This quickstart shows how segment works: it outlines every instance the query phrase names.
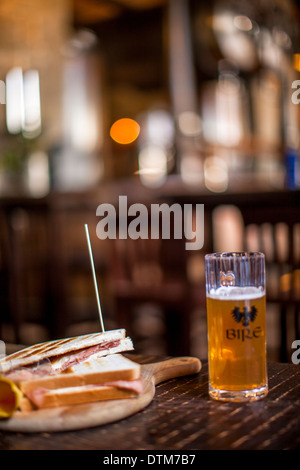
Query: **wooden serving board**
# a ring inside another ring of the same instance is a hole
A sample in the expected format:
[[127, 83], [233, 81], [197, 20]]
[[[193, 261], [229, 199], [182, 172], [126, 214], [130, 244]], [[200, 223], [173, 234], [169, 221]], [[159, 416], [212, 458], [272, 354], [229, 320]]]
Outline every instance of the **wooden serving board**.
[[9, 419], [0, 419], [0, 430], [31, 433], [36, 432], [50, 432], [69, 431], [102, 425], [114, 422], [134, 414], [143, 409], [150, 404], [155, 394], [155, 385], [172, 378], [198, 373], [201, 368], [201, 363], [198, 358], [190, 357], [178, 357], [159, 362], [147, 364], [142, 364], [142, 379], [144, 387], [144, 392], [136, 397], [127, 399], [110, 400], [84, 404], [44, 409], [25, 412], [17, 411]]

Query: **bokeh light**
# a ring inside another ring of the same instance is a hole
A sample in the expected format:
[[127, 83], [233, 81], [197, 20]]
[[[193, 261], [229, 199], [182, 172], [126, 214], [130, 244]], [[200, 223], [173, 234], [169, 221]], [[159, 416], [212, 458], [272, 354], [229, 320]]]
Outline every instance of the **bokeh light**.
[[130, 144], [136, 140], [140, 132], [140, 127], [138, 123], [134, 120], [129, 118], [122, 118], [116, 121], [115, 121], [110, 130], [110, 135], [112, 139], [116, 142], [120, 144]]

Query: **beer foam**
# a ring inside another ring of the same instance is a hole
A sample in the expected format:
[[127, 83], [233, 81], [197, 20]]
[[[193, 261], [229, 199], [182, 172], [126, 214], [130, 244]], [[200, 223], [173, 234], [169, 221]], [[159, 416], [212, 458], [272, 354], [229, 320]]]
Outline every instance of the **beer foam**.
[[265, 294], [265, 290], [261, 287], [248, 286], [244, 287], [234, 286], [222, 286], [216, 289], [211, 289], [207, 296], [207, 297], [215, 299], [241, 300], [258, 298], [259, 297], [263, 297]]

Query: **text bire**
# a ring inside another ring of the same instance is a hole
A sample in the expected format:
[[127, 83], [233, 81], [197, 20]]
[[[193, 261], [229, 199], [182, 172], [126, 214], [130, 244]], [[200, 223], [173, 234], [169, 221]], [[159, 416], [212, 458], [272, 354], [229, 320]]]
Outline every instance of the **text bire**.
[[257, 338], [259, 338], [262, 334], [262, 329], [259, 325], [252, 330], [250, 328], [246, 328], [236, 329], [234, 328], [226, 329], [226, 338], [229, 340], [242, 340], [240, 341], [251, 340]]

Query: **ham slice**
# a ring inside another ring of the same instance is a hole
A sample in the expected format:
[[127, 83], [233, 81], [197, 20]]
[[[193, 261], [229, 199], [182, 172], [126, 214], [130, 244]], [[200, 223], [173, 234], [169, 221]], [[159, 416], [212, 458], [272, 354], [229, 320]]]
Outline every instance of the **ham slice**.
[[110, 386], [117, 388], [129, 390], [134, 392], [137, 394], [141, 394], [143, 391], [143, 385], [141, 379], [136, 379], [138, 380], [125, 381], [127, 380], [120, 380], [109, 382], [103, 385]]
[[77, 351], [73, 353], [57, 357], [51, 360], [52, 368], [53, 368], [53, 372], [57, 373], [65, 371], [68, 368], [85, 361], [90, 358], [94, 355], [105, 350], [109, 351], [110, 349], [115, 348], [122, 342], [118, 338], [118, 340], [111, 341], [103, 343], [84, 349], [81, 351]]
[[46, 359], [39, 363], [21, 367], [20, 369], [14, 369], [9, 371], [5, 374], [7, 378], [17, 383], [19, 382], [32, 380], [54, 374], [63, 372], [70, 367], [83, 362], [95, 355], [95, 356], [100, 352], [107, 351], [118, 346], [121, 342], [120, 339], [103, 343], [81, 350], [71, 353], [49, 359]]
[[6, 373], [5, 377], [11, 380], [16, 383], [32, 380], [50, 375], [53, 373], [53, 369], [50, 360], [45, 360], [40, 363], [34, 364], [29, 366], [25, 366], [18, 369], [14, 369]]

